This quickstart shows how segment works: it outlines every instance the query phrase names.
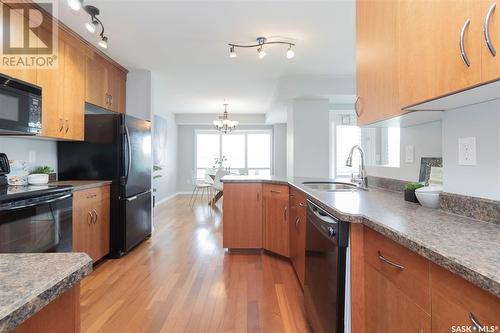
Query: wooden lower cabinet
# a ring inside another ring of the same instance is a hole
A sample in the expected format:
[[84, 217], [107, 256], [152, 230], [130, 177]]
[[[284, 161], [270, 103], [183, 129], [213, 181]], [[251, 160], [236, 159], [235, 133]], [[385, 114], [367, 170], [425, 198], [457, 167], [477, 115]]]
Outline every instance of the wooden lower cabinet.
[[290, 241], [289, 210], [289, 189], [288, 185], [263, 184], [263, 207], [264, 249], [286, 257], [290, 257]]
[[224, 183], [223, 220], [223, 247], [237, 249], [260, 249], [263, 247], [262, 238], [262, 184], [258, 183]]
[[290, 258], [299, 281], [302, 287], [304, 287], [305, 273], [305, 258], [306, 236], [306, 221], [307, 215], [306, 203], [307, 203], [305, 194], [302, 192], [291, 188], [290, 193], [290, 217], [289, 221], [290, 225]]
[[15, 333], [80, 333], [80, 284], [78, 283], [70, 289], [40, 310], [40, 311], [24, 322], [13, 331]]
[[365, 317], [365, 332], [376, 333], [397, 333], [401, 332], [410, 333], [426, 333], [431, 332], [431, 316], [423, 310], [415, 303], [393, 283], [387, 278], [368, 264], [365, 264], [365, 300], [366, 304]]
[[110, 225], [110, 186], [104, 186], [102, 187], [74, 192], [73, 203], [73, 252], [85, 252], [96, 262], [109, 253]]

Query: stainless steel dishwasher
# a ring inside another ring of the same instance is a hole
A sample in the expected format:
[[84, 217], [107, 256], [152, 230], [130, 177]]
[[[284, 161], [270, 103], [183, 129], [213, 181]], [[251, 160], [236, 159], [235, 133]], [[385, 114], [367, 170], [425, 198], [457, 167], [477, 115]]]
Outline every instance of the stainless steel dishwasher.
[[307, 226], [306, 239], [305, 280], [304, 293], [306, 314], [310, 325], [315, 333], [344, 333], [344, 326], [346, 271], [346, 253], [349, 236], [349, 223], [340, 221], [312, 202], [308, 200], [307, 205]]

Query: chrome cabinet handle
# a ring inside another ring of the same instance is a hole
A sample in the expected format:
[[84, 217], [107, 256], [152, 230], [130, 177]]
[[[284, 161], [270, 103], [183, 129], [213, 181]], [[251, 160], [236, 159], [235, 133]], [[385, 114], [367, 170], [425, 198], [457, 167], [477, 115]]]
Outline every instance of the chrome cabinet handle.
[[275, 190], [270, 190], [271, 193], [274, 193], [279, 194], [283, 192], [276, 190]]
[[62, 132], [64, 128], [64, 121], [61, 117], [59, 120], [59, 132]]
[[465, 22], [461, 30], [460, 37], [460, 41], [459, 45], [460, 49], [460, 54], [462, 59], [464, 63], [467, 67], [470, 67], [470, 62], [466, 53], [464, 43], [465, 33], [468, 28], [470, 24], [470, 19], [468, 18]]
[[360, 96], [357, 96], [356, 100], [354, 104], [354, 108], [357, 116], [358, 118], [360, 117], [360, 113], [358, 111], [358, 103], [360, 99]]
[[65, 133], [68, 133], [69, 129], [69, 122], [66, 118], [65, 125], [66, 123], [66, 128]]
[[295, 221], [295, 228], [297, 228], [299, 223], [300, 223], [300, 217], [297, 217]]
[[306, 204], [302, 202], [300, 202], [299, 205], [301, 207], [306, 207]]
[[256, 194], [257, 196], [257, 201], [261, 200], [260, 199], [260, 193], [258, 190]]
[[[89, 211], [88, 210], [87, 223], [89, 226], [93, 223], [93, 216], [91, 212]], [[89, 222], [89, 218], [90, 216], [90, 220]]]
[[486, 15], [483, 28], [484, 35], [487, 47], [490, 52], [493, 56], [496, 56], [496, 51], [492, 43], [490, 35], [489, 28], [491, 17], [496, 7], [496, 2], [494, 2], [490, 7]]
[[484, 326], [480, 325], [482, 324], [480, 323], [472, 312], [469, 313], [469, 318], [471, 322], [476, 328], [478, 332], [480, 332], [482, 331]]
[[405, 267], [399, 264], [393, 262], [385, 258], [382, 254], [380, 250], [378, 252], [378, 256], [381, 261], [385, 263], [395, 267], [401, 270], [403, 270]]
[[283, 212], [284, 218], [285, 223], [287, 219], [287, 211], [288, 207], [286, 206], [284, 206], [284, 214]]
[[94, 220], [93, 222], [95, 225], [98, 221], [98, 214], [96, 210], [94, 209], [93, 208]]

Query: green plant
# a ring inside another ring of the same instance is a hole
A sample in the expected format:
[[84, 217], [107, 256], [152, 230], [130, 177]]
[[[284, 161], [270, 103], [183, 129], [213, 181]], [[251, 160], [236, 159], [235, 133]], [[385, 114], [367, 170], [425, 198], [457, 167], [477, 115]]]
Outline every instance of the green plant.
[[48, 166], [38, 166], [36, 167], [35, 167], [31, 170], [30, 174], [50, 174], [54, 172], [54, 169]]
[[[164, 169], [158, 165], [153, 165], [153, 180], [155, 180], [163, 177], [161, 173], [158, 173]], [[153, 188], [153, 192], [156, 192], [156, 188]]]
[[223, 167], [224, 162], [228, 161], [227, 160], [226, 156], [222, 156], [221, 158], [215, 158], [214, 160], [214, 164], [213, 168], [219, 168]]
[[419, 188], [423, 187], [424, 185], [419, 183], [413, 182], [411, 183], [407, 183], [405, 186], [405, 190], [409, 190], [414, 191]]

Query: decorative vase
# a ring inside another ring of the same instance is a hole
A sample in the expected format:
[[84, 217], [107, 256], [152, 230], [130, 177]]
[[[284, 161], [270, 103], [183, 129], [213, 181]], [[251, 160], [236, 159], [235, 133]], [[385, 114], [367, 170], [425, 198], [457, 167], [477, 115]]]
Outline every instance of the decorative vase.
[[28, 183], [31, 185], [44, 185], [48, 183], [49, 181], [49, 174], [32, 174], [28, 176]]
[[416, 203], [419, 203], [418, 199], [416, 198], [415, 191], [413, 190], [405, 189], [404, 192], [404, 197], [405, 201]]

